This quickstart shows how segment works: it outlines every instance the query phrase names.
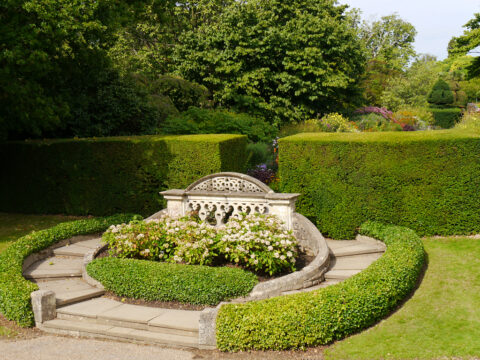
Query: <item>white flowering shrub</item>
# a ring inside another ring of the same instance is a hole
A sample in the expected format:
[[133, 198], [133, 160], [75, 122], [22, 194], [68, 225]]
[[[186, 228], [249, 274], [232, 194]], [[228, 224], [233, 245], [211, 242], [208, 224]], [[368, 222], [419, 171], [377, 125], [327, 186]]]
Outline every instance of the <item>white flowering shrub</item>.
[[265, 272], [271, 275], [286, 271], [295, 271], [295, 266], [297, 254], [297, 241], [290, 231], [284, 230], [279, 219], [270, 215], [249, 214], [251, 215], [242, 214], [239, 218], [232, 218], [220, 232], [222, 235], [218, 244], [219, 253], [223, 255], [229, 262], [257, 271]]
[[243, 214], [236, 218], [231, 218], [224, 227], [217, 228], [207, 223], [193, 217], [187, 217], [176, 219], [165, 215], [158, 220], [136, 221], [126, 224], [111, 226], [103, 236], [103, 240], [108, 244], [111, 253], [120, 258], [133, 258], [189, 264], [210, 265], [226, 261], [252, 270], [256, 272], [263, 272], [272, 275], [282, 272], [295, 270], [295, 266], [297, 254], [297, 241], [290, 231], [284, 230], [280, 221], [272, 215]]

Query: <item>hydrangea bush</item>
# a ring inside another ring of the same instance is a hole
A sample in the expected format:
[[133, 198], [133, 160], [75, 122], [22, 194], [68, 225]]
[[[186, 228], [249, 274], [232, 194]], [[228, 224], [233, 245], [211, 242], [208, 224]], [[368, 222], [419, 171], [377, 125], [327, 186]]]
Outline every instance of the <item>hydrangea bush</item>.
[[289, 271], [295, 271], [295, 265], [298, 254], [298, 244], [292, 232], [284, 229], [280, 220], [273, 215], [247, 214], [243, 214], [230, 218], [225, 226], [215, 227], [192, 216], [175, 219], [164, 214], [160, 219], [133, 222], [112, 226], [103, 234], [103, 240], [107, 243], [112, 254], [120, 258], [131, 258], [199, 265], [212, 265], [218, 263], [226, 262], [244, 267], [257, 272], [267, 273], [271, 275]]

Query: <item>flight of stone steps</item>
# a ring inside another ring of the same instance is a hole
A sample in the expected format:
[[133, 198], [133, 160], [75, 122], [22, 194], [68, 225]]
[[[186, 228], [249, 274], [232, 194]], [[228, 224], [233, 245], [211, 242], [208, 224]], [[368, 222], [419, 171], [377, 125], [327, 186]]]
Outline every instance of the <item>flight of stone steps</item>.
[[[127, 304], [104, 297], [104, 291], [88, 284], [82, 278], [82, 265], [85, 254], [100, 245], [100, 238], [77, 242], [54, 250], [54, 256], [35, 262], [24, 271], [24, 277], [37, 283], [42, 290], [51, 290], [56, 293], [57, 311], [57, 318], [43, 323], [40, 328], [45, 331], [58, 334], [152, 344], [191, 348], [199, 348], [199, 325], [200, 311], [178, 310]], [[331, 252], [331, 263], [329, 271], [325, 275], [325, 281], [319, 285], [300, 290], [285, 292], [287, 294], [316, 290], [342, 281], [363, 270], [382, 255], [385, 250], [384, 244], [373, 239], [364, 238], [350, 241], [326, 240]]]
[[285, 295], [312, 291], [330, 286], [338, 283], [349, 278], [367, 268], [372, 263], [381, 257], [385, 251], [386, 247], [382, 242], [370, 238], [358, 236], [356, 240], [333, 240], [327, 239], [327, 244], [330, 250], [330, 266], [325, 275], [325, 281], [318, 285], [303, 289], [284, 292]]

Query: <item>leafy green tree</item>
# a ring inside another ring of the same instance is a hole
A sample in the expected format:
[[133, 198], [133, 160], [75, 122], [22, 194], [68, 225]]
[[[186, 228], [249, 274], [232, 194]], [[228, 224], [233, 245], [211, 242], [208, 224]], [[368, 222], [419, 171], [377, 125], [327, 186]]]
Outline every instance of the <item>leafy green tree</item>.
[[335, 0], [292, 0], [288, 1], [274, 0], [253, 0], [239, 2], [235, 1], [225, 7], [221, 13], [209, 22], [200, 24], [196, 29], [184, 32], [175, 51], [176, 70], [184, 78], [206, 86], [212, 94], [216, 105], [263, 116], [273, 123], [293, 122], [305, 119], [320, 113], [342, 110], [358, 97], [358, 80], [363, 71], [364, 59], [361, 46], [344, 12], [346, 6], [337, 6]]
[[362, 77], [361, 86], [364, 90], [364, 96], [367, 104], [374, 106], [381, 106], [381, 98], [388, 84], [390, 79], [399, 76], [401, 72], [390, 67], [389, 64], [384, 61], [373, 59], [368, 62], [364, 76]]
[[427, 55], [419, 58], [404, 72], [399, 75], [389, 79], [380, 101], [382, 105], [393, 111], [395, 111], [402, 107], [408, 106], [413, 107], [419, 107], [428, 106], [427, 97], [439, 75], [438, 65], [435, 58]]
[[448, 83], [442, 79], [439, 79], [434, 85], [431, 91], [428, 96], [428, 103], [439, 106], [445, 106], [452, 105], [455, 100], [454, 93]]
[[[468, 22], [464, 25], [465, 30], [463, 35], [458, 37], [453, 37], [449, 43], [448, 48], [449, 56], [454, 58], [459, 56], [463, 56], [467, 54], [479, 46], [480, 46], [480, 13], [475, 13], [473, 19]], [[476, 57], [472, 63], [468, 68], [468, 73], [470, 78], [480, 77], [480, 57]]]
[[402, 19], [396, 14], [382, 17], [381, 19], [371, 22], [364, 22], [359, 27], [359, 34], [367, 50], [368, 61], [374, 59], [378, 61], [382, 61], [387, 64], [391, 69], [400, 70], [404, 69], [412, 58], [416, 55], [413, 44], [417, 33], [415, 27], [410, 23]]

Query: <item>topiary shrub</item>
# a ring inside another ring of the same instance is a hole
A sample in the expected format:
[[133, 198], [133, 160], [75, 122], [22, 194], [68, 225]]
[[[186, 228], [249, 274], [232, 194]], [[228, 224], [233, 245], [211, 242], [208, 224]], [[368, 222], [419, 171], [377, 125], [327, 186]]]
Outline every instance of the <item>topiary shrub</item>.
[[31, 304], [30, 294], [39, 289], [36, 284], [25, 279], [22, 274], [22, 266], [25, 259], [31, 254], [39, 252], [60, 241], [78, 235], [82, 235], [100, 232], [105, 230], [111, 225], [128, 221], [133, 219], [134, 215], [117, 215], [105, 218], [98, 218], [61, 223], [51, 228], [31, 233], [19, 239], [0, 254], [0, 312], [9, 320], [15, 321], [19, 325], [23, 327], [33, 326], [34, 322], [34, 317]]
[[202, 305], [216, 305], [220, 302], [234, 298], [248, 295], [258, 281], [255, 275], [242, 269], [226, 267], [213, 267], [164, 263], [141, 260], [110, 258], [103, 258], [92, 261], [87, 267], [88, 274], [103, 284], [106, 289], [120, 296], [151, 301], [174, 301]]
[[387, 249], [384, 255], [365, 270], [339, 284], [311, 292], [277, 297], [265, 300], [240, 304], [229, 304], [221, 306], [217, 319], [217, 347], [223, 351], [270, 350], [302, 349], [309, 347], [327, 344], [370, 327], [391, 313], [415, 288], [424, 263], [425, 254], [421, 240], [412, 230], [403, 227], [389, 226], [370, 222], [361, 225], [360, 232], [385, 242]]
[[447, 129], [454, 127], [461, 117], [462, 113], [461, 109], [457, 108], [430, 108], [427, 110], [433, 113], [434, 119], [434, 125], [442, 128]]
[[434, 85], [431, 91], [428, 96], [427, 100], [430, 104], [440, 106], [446, 106], [451, 105], [455, 102], [455, 97], [453, 92], [450, 87], [450, 86], [445, 80], [439, 79]]

